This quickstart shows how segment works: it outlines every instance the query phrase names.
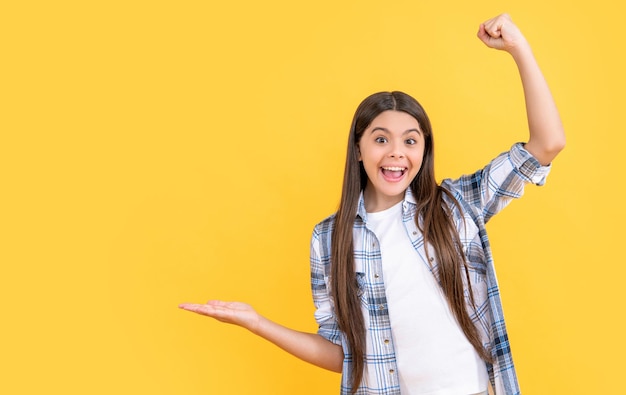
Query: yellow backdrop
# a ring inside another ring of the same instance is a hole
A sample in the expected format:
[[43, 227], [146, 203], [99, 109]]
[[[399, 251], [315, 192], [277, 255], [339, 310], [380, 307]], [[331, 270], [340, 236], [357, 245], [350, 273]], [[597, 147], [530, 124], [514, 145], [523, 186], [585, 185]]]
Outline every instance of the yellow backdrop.
[[545, 187], [532, 187], [489, 225], [519, 377], [524, 394], [617, 394], [622, 387], [624, 258], [621, 249], [625, 219], [619, 180], [623, 175], [625, 64], [623, 18], [612, 1], [397, 1], [100, 1], [25, 1], [3, 4], [0, 28], [0, 151], [0, 263], [0, 394], [336, 394], [340, 376], [308, 365], [241, 329], [179, 310], [177, 304], [219, 298], [247, 301], [269, 317], [299, 330], [316, 330], [309, 288], [309, 238], [314, 224], [334, 211], [338, 202], [347, 134], [353, 111], [362, 98], [374, 91], [400, 89], [417, 97], [430, 113], [436, 135], [437, 177], [451, 177], [470, 172], [527, 135], [521, 85], [511, 57], [487, 48], [474, 36], [480, 22], [506, 10], [529, 38], [552, 89], [568, 134], [568, 147], [557, 159]]

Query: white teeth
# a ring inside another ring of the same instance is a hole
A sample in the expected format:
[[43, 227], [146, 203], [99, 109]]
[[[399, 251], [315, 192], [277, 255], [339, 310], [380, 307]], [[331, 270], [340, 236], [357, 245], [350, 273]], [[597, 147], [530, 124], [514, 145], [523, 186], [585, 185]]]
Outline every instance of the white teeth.
[[406, 168], [402, 167], [381, 167], [385, 170], [392, 171], [402, 171]]

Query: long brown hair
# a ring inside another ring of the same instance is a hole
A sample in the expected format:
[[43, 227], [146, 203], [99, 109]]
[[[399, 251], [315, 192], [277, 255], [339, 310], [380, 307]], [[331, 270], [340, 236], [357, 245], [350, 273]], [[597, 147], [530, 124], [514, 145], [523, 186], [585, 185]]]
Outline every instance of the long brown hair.
[[336, 216], [332, 237], [331, 254], [331, 293], [340, 330], [346, 335], [352, 357], [351, 372], [351, 392], [356, 392], [363, 377], [365, 350], [366, 346], [364, 320], [359, 297], [355, 271], [354, 256], [353, 229], [360, 194], [367, 184], [367, 175], [359, 159], [358, 144], [364, 131], [379, 114], [388, 110], [402, 111], [414, 117], [418, 122], [424, 137], [425, 146], [422, 167], [409, 186], [417, 202], [416, 224], [423, 234], [425, 245], [432, 244], [438, 263], [437, 277], [453, 313], [468, 340], [484, 360], [491, 362], [493, 358], [482, 345], [478, 331], [466, 310], [462, 277], [463, 271], [469, 288], [470, 303], [474, 304], [467, 266], [460, 239], [453, 222], [450, 208], [443, 200], [445, 195], [460, 208], [453, 196], [436, 182], [434, 172], [433, 141], [430, 120], [422, 107], [414, 98], [404, 93], [395, 91], [376, 93], [366, 98], [357, 109], [352, 122], [348, 144], [341, 199]]

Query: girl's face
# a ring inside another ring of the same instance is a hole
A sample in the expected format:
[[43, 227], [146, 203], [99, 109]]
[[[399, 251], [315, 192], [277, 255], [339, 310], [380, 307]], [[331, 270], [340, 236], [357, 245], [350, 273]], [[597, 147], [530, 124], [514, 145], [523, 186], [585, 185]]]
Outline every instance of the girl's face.
[[386, 209], [403, 200], [406, 190], [421, 168], [424, 151], [424, 137], [417, 120], [407, 113], [398, 111], [389, 110], [383, 112], [376, 117], [363, 133], [358, 144], [359, 152], [359, 158], [362, 162], [368, 178], [364, 194], [365, 205], [367, 212], [374, 212]]

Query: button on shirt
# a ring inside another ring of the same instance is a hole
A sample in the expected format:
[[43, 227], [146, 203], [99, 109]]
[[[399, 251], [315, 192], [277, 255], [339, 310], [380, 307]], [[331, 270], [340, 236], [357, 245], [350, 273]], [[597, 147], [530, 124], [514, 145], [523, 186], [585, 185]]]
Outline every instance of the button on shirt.
[[[451, 209], [469, 265], [471, 285], [476, 306], [466, 306], [483, 340], [495, 358], [494, 364], [486, 366], [496, 395], [510, 395], [520, 393], [512, 359], [490, 247], [484, 224], [513, 199], [521, 196], [527, 183], [542, 185], [551, 167], [543, 166], [518, 143], [508, 151], [498, 156], [483, 169], [455, 180], [447, 179], [442, 182], [442, 187], [451, 192], [461, 207], [460, 212], [452, 202], [446, 201]], [[367, 215], [361, 194], [353, 227], [356, 277], [359, 284], [361, 301], [367, 314], [365, 369], [368, 377], [374, 376], [377, 380], [368, 380], [358, 388], [356, 394], [400, 394], [397, 363], [384, 284], [382, 276], [381, 253], [375, 236], [367, 227]], [[319, 326], [318, 333], [330, 341], [343, 347], [344, 357], [341, 394], [350, 395], [350, 371], [351, 355], [346, 337], [339, 329], [333, 309], [333, 302], [329, 295], [331, 255], [331, 237], [335, 219], [334, 214], [315, 226], [311, 242], [311, 280], [314, 303], [316, 308], [315, 317]], [[403, 223], [416, 251], [424, 247], [423, 238], [415, 223], [416, 207], [414, 196], [408, 188], [403, 205]], [[433, 260], [431, 270], [433, 276], [437, 277], [437, 262]], [[466, 283], [465, 288], [468, 296], [468, 287]]]

